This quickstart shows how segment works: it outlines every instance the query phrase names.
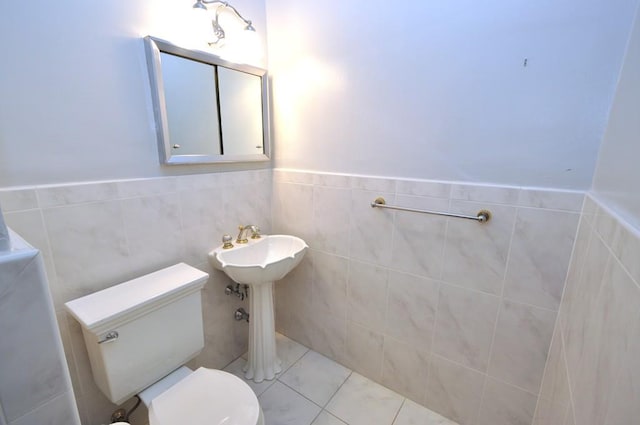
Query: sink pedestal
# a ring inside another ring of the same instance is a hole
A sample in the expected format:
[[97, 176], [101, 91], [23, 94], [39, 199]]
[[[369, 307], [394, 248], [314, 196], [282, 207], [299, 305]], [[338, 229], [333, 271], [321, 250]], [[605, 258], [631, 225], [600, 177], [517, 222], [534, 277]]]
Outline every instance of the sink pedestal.
[[276, 348], [273, 290], [273, 282], [265, 282], [263, 283], [250, 285], [249, 299], [250, 303], [250, 311], [248, 363], [243, 368], [246, 378], [258, 383], [264, 380], [272, 380], [282, 370], [280, 361], [277, 357]]
[[247, 364], [243, 369], [246, 378], [258, 382], [265, 380], [272, 380], [282, 370], [281, 363], [276, 354], [276, 346], [273, 290], [274, 282], [280, 280], [299, 264], [304, 256], [308, 246], [303, 240], [294, 236], [282, 235], [264, 235], [260, 238], [248, 240], [235, 246], [222, 245], [209, 253], [209, 259], [213, 267], [223, 271], [236, 283], [249, 285], [250, 289], [249, 297], [250, 303], [249, 347]]

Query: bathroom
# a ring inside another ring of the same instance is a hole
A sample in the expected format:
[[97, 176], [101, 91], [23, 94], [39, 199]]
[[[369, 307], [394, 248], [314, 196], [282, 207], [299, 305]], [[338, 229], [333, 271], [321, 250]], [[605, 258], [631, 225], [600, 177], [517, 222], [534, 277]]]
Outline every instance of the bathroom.
[[[302, 263], [275, 287], [276, 329], [283, 338], [308, 348], [382, 386], [461, 425], [607, 425], [636, 423], [640, 402], [640, 265], [640, 172], [637, 167], [640, 99], [640, 0], [543, 2], [406, 2], [399, 4], [355, 0], [338, 4], [284, 0], [234, 0], [231, 4], [252, 21], [263, 46], [251, 62], [268, 70], [270, 78], [271, 154], [270, 161], [166, 166], [159, 161], [143, 37], [151, 35], [179, 43], [191, 33], [191, 0], [99, 3], [72, 1], [56, 4], [5, 2], [0, 8], [0, 33], [5, 41], [0, 88], [0, 205], [8, 226], [41, 251], [71, 385], [52, 388], [49, 381], [37, 382], [32, 395], [39, 402], [14, 414], [7, 407], [2, 384], [22, 376], [0, 376], [0, 424], [28, 424], [45, 413], [51, 424], [74, 423], [74, 405], [82, 425], [105, 424], [116, 407], [95, 386], [80, 327], [63, 307], [65, 302], [183, 261], [210, 274], [203, 292], [205, 348], [191, 366], [224, 369], [247, 351], [248, 327], [233, 314], [248, 301], [223, 293], [230, 279], [209, 265], [206, 254], [242, 224], [255, 223], [266, 234], [284, 233], [302, 237], [310, 247]], [[492, 211], [489, 223], [371, 208], [370, 203], [380, 195], [391, 205], [474, 215], [481, 208]], [[3, 353], [47, 352], [38, 339], [12, 346], [11, 323], [3, 322]], [[147, 424], [143, 408], [130, 421], [135, 425]], [[309, 425], [315, 418], [290, 423]]]

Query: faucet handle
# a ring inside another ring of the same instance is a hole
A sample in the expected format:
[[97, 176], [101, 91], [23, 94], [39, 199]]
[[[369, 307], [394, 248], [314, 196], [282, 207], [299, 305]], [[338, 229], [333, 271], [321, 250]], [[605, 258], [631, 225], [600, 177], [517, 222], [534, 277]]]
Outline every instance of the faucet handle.
[[233, 240], [232, 236], [228, 234], [224, 234], [222, 238], [223, 245], [223, 249], [228, 249], [233, 248], [233, 244], [230, 242]]
[[260, 239], [261, 237], [260, 232], [260, 228], [257, 226], [253, 226], [252, 229], [252, 234], [251, 239]]

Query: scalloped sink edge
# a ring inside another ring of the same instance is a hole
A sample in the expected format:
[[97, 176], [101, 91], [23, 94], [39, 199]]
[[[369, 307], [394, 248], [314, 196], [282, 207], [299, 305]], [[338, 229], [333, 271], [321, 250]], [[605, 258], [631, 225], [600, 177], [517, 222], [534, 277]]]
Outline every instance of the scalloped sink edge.
[[239, 283], [249, 284], [277, 280], [282, 278], [298, 265], [304, 256], [308, 247], [305, 241], [295, 236], [287, 235], [262, 235], [261, 239], [255, 240], [250, 239], [247, 244], [237, 245], [229, 249], [223, 249], [222, 245], [211, 251], [208, 256], [213, 267], [224, 272], [235, 281]]

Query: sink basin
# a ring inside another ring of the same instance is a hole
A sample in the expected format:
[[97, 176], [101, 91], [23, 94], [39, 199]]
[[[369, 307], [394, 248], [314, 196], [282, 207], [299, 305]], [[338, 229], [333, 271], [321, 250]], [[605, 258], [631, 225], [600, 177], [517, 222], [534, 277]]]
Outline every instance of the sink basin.
[[223, 271], [237, 283], [252, 285], [276, 281], [281, 279], [301, 262], [308, 247], [306, 243], [298, 237], [286, 235], [264, 235], [259, 239], [255, 240], [251, 239], [245, 244], [236, 244], [233, 248], [225, 249], [219, 247], [208, 253], [212, 266]]
[[249, 299], [250, 307], [248, 360], [243, 369], [246, 378], [259, 382], [273, 379], [282, 371], [281, 363], [276, 354], [275, 337], [275, 323], [273, 303], [273, 283], [281, 279], [301, 262], [308, 247], [306, 243], [298, 237], [286, 235], [264, 235], [259, 239], [249, 239], [246, 244], [236, 244], [233, 248], [225, 249], [221, 246], [208, 253], [211, 266], [223, 271], [236, 282], [250, 286]]

